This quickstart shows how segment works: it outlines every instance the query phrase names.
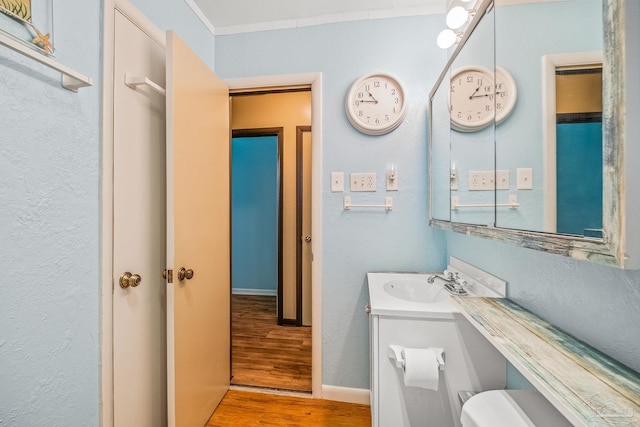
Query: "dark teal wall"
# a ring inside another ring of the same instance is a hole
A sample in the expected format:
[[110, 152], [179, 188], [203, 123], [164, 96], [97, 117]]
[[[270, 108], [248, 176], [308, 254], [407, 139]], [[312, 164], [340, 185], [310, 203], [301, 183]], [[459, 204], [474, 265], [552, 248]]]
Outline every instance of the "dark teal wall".
[[603, 200], [602, 159], [602, 122], [593, 123], [572, 123], [558, 124], [556, 128], [557, 140], [556, 144], [557, 170], [556, 174], [557, 190], [557, 233], [583, 235], [585, 229], [602, 229]]
[[277, 283], [278, 243], [277, 235], [278, 193], [278, 149], [276, 136], [233, 138], [232, 143], [232, 286], [235, 293], [237, 289], [244, 289], [243, 293], [254, 293], [246, 290], [259, 290], [255, 293], [266, 293], [275, 295]]

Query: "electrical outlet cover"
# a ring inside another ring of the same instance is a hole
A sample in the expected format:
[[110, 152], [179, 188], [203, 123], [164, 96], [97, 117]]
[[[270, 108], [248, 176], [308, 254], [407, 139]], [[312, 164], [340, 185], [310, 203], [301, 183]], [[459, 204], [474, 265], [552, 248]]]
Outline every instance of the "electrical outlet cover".
[[350, 192], [373, 192], [377, 191], [376, 186], [376, 173], [352, 173], [350, 176]]

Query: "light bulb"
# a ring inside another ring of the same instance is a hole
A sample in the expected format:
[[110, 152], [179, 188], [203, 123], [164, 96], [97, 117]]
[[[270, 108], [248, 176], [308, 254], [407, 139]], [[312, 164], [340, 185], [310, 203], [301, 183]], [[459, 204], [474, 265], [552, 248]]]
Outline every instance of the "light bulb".
[[445, 29], [438, 34], [437, 41], [437, 46], [443, 49], [447, 49], [453, 45], [456, 42], [457, 38], [456, 34], [450, 29]]
[[461, 27], [466, 23], [469, 17], [469, 12], [464, 8], [460, 6], [456, 6], [450, 10], [447, 14], [446, 19], [446, 23], [449, 28], [453, 30], [459, 29]]

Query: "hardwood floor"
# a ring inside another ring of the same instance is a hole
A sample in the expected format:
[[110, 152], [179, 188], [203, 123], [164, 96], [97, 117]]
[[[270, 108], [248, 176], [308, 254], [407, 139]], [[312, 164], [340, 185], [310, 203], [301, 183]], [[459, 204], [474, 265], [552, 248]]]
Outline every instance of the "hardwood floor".
[[311, 327], [277, 326], [276, 297], [262, 296], [232, 295], [232, 384], [310, 392], [311, 388]]
[[293, 427], [297, 426], [312, 427], [371, 427], [370, 409], [368, 405], [351, 404], [318, 399], [284, 396], [269, 394], [230, 390], [226, 395], [206, 425], [210, 427], [262, 427], [269, 426], [273, 427], [282, 426]]

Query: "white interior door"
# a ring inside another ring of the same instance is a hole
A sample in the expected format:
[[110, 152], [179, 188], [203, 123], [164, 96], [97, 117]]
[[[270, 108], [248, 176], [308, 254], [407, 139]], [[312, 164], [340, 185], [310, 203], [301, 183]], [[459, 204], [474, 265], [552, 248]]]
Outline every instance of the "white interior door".
[[[165, 179], [165, 97], [146, 87], [131, 88], [125, 85], [125, 75], [146, 77], [163, 86], [165, 82], [165, 49], [156, 43], [119, 11], [115, 11], [114, 90], [113, 259], [113, 346], [114, 426], [154, 427], [166, 425], [166, 316], [165, 309], [166, 289], [161, 273], [166, 264]], [[119, 277], [126, 272], [139, 275], [142, 281], [135, 287], [135, 281], [124, 281], [124, 288], [119, 285]]]
[[[170, 30], [167, 35], [167, 263], [172, 273], [172, 283], [167, 283], [167, 356], [169, 425], [181, 427], [204, 426], [229, 387], [230, 375], [230, 246], [229, 143], [229, 102], [228, 87]], [[186, 269], [186, 275], [180, 281], [180, 269]]]

